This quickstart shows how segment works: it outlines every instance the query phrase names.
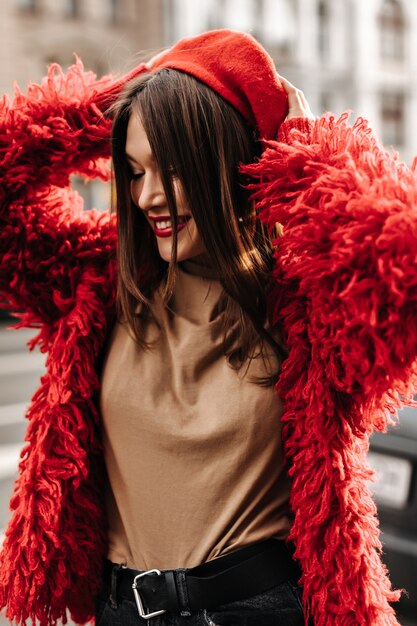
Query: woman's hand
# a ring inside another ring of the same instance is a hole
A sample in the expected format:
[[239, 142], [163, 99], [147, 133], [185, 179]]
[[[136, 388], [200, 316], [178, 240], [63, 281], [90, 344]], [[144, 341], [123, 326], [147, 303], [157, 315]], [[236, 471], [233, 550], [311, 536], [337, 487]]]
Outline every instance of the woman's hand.
[[295, 86], [286, 79], [279, 75], [279, 78], [288, 96], [288, 101], [289, 109], [286, 120], [293, 118], [307, 118], [315, 121], [315, 117], [312, 112], [303, 92], [295, 87]]

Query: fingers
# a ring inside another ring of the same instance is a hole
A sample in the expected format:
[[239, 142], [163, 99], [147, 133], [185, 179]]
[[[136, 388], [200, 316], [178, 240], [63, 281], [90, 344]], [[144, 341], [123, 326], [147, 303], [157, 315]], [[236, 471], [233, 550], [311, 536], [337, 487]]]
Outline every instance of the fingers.
[[288, 96], [288, 103], [289, 109], [286, 120], [295, 117], [300, 117], [312, 119], [316, 119], [312, 112], [303, 91], [297, 88], [288, 80], [280, 75], [278, 75], [280, 81]]
[[288, 95], [290, 92], [294, 92], [297, 91], [296, 87], [287, 79], [282, 76], [278, 74], [279, 79], [282, 84], [283, 85], [285, 90], [287, 93]]

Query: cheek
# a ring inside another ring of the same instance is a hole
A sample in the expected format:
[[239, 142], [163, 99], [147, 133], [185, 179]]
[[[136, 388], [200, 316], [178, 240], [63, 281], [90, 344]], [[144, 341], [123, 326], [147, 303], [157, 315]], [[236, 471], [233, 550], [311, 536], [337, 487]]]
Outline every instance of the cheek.
[[192, 256], [199, 255], [206, 251], [205, 245], [201, 236], [198, 230], [194, 221], [189, 231], [185, 233], [182, 239], [180, 244], [179, 251], [185, 253], [191, 258]]
[[204, 245], [203, 242], [202, 238], [199, 232], [196, 227], [194, 238], [195, 245], [197, 245], [200, 247]]

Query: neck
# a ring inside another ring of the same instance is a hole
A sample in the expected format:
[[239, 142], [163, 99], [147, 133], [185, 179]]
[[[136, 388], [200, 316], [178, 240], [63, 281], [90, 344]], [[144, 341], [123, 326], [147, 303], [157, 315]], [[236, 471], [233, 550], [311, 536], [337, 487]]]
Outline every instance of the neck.
[[207, 278], [217, 278], [217, 273], [214, 269], [211, 263], [209, 256], [205, 253], [195, 257], [185, 260], [179, 263], [180, 268], [187, 273], [201, 276]]

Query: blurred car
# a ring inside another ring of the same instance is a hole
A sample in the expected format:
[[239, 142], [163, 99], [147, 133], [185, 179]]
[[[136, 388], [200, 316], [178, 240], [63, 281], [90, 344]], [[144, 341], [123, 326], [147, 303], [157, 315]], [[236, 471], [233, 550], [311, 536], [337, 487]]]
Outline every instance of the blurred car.
[[371, 484], [378, 508], [383, 544], [383, 559], [389, 570], [394, 588], [404, 588], [408, 593], [399, 604], [398, 613], [415, 618], [417, 614], [417, 408], [406, 407], [399, 412], [399, 425], [390, 429], [387, 434], [376, 433], [372, 436], [368, 460], [377, 473], [377, 482]]

